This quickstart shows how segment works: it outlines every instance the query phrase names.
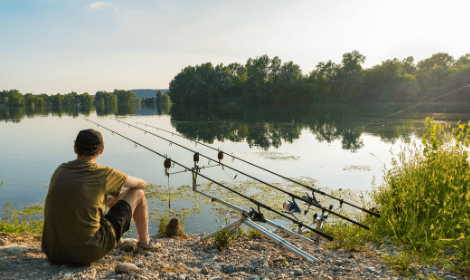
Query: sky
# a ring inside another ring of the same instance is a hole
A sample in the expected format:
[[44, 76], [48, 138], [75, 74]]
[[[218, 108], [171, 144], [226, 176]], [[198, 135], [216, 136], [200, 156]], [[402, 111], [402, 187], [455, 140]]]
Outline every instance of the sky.
[[319, 62], [331, 60], [339, 64], [344, 53], [357, 50], [367, 58], [364, 67], [369, 68], [387, 59], [413, 57], [417, 61], [430, 57], [433, 53], [446, 52], [457, 58], [470, 52], [470, 38], [468, 34], [470, 1], [364, 0], [274, 0], [198, 1], [194, 0], [152, 1], [135, 0], [131, 1], [39, 0], [30, 1], [15, 0], [11, 1], [0, 1], [0, 90], [18, 89], [22, 93], [66, 94], [72, 91], [94, 93], [100, 90], [112, 91], [116, 89], [167, 89], [170, 82], [184, 67], [208, 62], [227, 65], [234, 62], [245, 64], [248, 59], [266, 54], [271, 58], [277, 55], [283, 62], [292, 61], [300, 66], [304, 74], [311, 72]]

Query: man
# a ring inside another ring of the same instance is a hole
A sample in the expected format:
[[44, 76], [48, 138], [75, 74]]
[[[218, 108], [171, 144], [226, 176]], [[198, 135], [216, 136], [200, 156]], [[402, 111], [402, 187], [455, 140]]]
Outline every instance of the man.
[[[138, 246], [144, 249], [151, 248], [148, 230], [148, 208], [144, 193], [142, 189], [146, 187], [146, 182], [141, 179], [129, 176], [124, 173], [96, 163], [97, 159], [104, 149], [103, 139], [101, 133], [92, 129], [79, 131], [74, 146], [77, 159], [60, 165], [52, 176], [45, 204], [44, 225], [42, 240], [42, 249], [53, 264], [87, 265], [100, 259], [122, 241], [122, 236], [129, 228], [131, 215], [134, 219], [139, 237]], [[110, 208], [107, 214], [104, 214], [106, 205]], [[128, 189], [119, 194], [123, 186]]]

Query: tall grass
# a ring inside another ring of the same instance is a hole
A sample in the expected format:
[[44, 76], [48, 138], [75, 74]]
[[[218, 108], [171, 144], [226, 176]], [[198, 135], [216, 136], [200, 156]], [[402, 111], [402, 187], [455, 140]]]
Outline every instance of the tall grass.
[[373, 199], [380, 206], [381, 218], [371, 220], [371, 229], [377, 236], [390, 236], [396, 243], [403, 244], [420, 256], [424, 262], [433, 262], [448, 259], [452, 267], [460, 273], [468, 275], [470, 271], [470, 167], [468, 162], [469, 126], [465, 124], [460, 124], [452, 129], [449, 125], [436, 125], [433, 119], [426, 118], [426, 129], [422, 138], [422, 147], [415, 143], [405, 146], [392, 161], [394, 167], [385, 174], [383, 185], [373, 192]]
[[23, 207], [17, 207], [16, 202], [13, 208], [8, 201], [4, 206], [3, 214], [0, 217], [0, 232], [11, 233], [16, 233], [29, 232], [38, 234], [42, 233], [43, 225], [43, 219], [37, 219], [37, 215], [38, 216], [43, 213], [43, 207], [39, 205], [35, 206]]

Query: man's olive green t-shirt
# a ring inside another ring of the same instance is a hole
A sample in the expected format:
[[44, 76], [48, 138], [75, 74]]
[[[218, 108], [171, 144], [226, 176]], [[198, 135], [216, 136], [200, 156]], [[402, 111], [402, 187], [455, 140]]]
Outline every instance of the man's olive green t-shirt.
[[125, 174], [109, 167], [86, 161], [74, 160], [60, 165], [52, 176], [45, 204], [43, 237], [42, 238], [42, 249], [50, 260], [54, 263], [89, 264], [100, 259], [107, 253], [114, 248], [116, 242], [114, 229], [109, 221], [104, 219], [107, 195], [117, 196], [128, 178]]

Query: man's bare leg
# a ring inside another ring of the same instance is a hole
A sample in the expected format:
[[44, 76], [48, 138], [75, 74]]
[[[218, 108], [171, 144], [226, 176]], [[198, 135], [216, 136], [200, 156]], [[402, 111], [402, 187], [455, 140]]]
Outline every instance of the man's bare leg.
[[[132, 214], [135, 222], [139, 237], [139, 241], [149, 245], [150, 240], [148, 232], [148, 207], [146, 199], [145, 194], [142, 189], [135, 189], [129, 188], [117, 197], [108, 196], [107, 206], [110, 208], [120, 200], [124, 200], [129, 203], [132, 209]], [[122, 243], [122, 239], [118, 242]]]

